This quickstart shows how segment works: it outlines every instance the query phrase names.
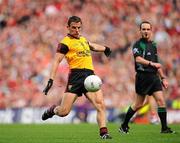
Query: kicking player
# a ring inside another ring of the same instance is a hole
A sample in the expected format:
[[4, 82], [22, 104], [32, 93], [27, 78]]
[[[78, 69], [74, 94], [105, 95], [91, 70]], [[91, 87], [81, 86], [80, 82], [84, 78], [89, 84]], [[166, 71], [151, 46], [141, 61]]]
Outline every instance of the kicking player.
[[48, 92], [51, 87], [52, 87], [53, 83], [59, 63], [61, 62], [63, 58], [66, 58], [70, 68], [70, 71], [67, 86], [60, 105], [54, 105], [47, 109], [42, 116], [42, 120], [46, 120], [56, 115], [63, 117], [68, 115], [71, 109], [73, 104], [76, 99], [84, 94], [88, 100], [92, 103], [97, 111], [97, 120], [99, 127], [99, 132], [101, 139], [111, 139], [111, 137], [108, 132], [108, 130], [106, 124], [106, 116], [105, 112], [106, 112], [103, 96], [102, 91], [100, 90], [96, 92], [89, 92], [85, 89], [84, 85], [84, 81], [87, 76], [95, 74], [94, 73], [93, 69], [94, 70], [92, 61], [91, 52], [90, 50], [98, 52], [104, 52], [104, 54], [108, 57], [111, 53], [111, 52], [110, 48], [93, 43], [92, 43], [88, 41], [84, 37], [80, 35], [80, 33], [82, 26], [82, 22], [80, 18], [76, 16], [73, 16], [68, 19], [67, 27], [69, 32], [61, 41], [58, 46], [55, 56], [51, 71], [49, 80], [45, 89], [43, 90], [46, 96]]

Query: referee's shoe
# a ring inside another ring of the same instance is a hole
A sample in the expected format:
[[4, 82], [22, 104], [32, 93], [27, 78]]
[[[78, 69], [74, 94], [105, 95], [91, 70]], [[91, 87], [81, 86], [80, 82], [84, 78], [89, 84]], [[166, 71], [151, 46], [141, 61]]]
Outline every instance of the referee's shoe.
[[161, 129], [161, 133], [166, 134], [173, 134], [177, 132], [171, 130], [171, 128], [167, 127], [165, 129]]

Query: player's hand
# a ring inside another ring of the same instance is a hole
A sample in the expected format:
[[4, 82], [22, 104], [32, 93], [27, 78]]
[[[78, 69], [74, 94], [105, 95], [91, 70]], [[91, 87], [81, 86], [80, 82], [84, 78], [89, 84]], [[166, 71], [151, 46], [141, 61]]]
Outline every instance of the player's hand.
[[111, 50], [109, 47], [105, 47], [105, 49], [104, 54], [107, 56], [105, 57], [109, 57], [112, 51]]
[[167, 80], [165, 78], [163, 79], [162, 80], [162, 84], [165, 89], [167, 89], [169, 84]]
[[43, 91], [45, 94], [46, 96], [48, 92], [51, 87], [52, 87], [53, 83], [53, 79], [49, 79], [47, 84], [44, 90]]

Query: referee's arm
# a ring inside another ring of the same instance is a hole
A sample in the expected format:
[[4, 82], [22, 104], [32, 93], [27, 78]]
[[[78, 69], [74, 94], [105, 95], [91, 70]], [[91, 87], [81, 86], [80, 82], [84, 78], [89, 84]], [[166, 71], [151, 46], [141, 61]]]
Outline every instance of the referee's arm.
[[135, 59], [136, 62], [141, 64], [154, 67], [158, 69], [162, 68], [161, 67], [161, 64], [159, 63], [157, 63], [147, 60], [140, 56], [136, 56]]

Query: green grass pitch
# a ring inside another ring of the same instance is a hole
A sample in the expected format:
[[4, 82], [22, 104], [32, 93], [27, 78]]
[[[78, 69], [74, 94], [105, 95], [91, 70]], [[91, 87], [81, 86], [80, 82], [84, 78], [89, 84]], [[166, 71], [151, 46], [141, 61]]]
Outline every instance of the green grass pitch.
[[130, 124], [130, 134], [122, 134], [118, 132], [118, 128], [119, 126], [118, 124], [110, 123], [108, 124], [109, 132], [110, 132], [113, 139], [109, 140], [101, 140], [99, 137], [99, 132], [97, 124], [86, 124], [80, 123], [82, 124], [0, 124], [0, 143], [103, 143], [101, 142], [108, 143], [180, 143], [180, 124], [173, 124], [169, 126], [178, 133], [174, 134], [161, 134], [159, 133], [160, 129], [160, 125], [144, 125]]

